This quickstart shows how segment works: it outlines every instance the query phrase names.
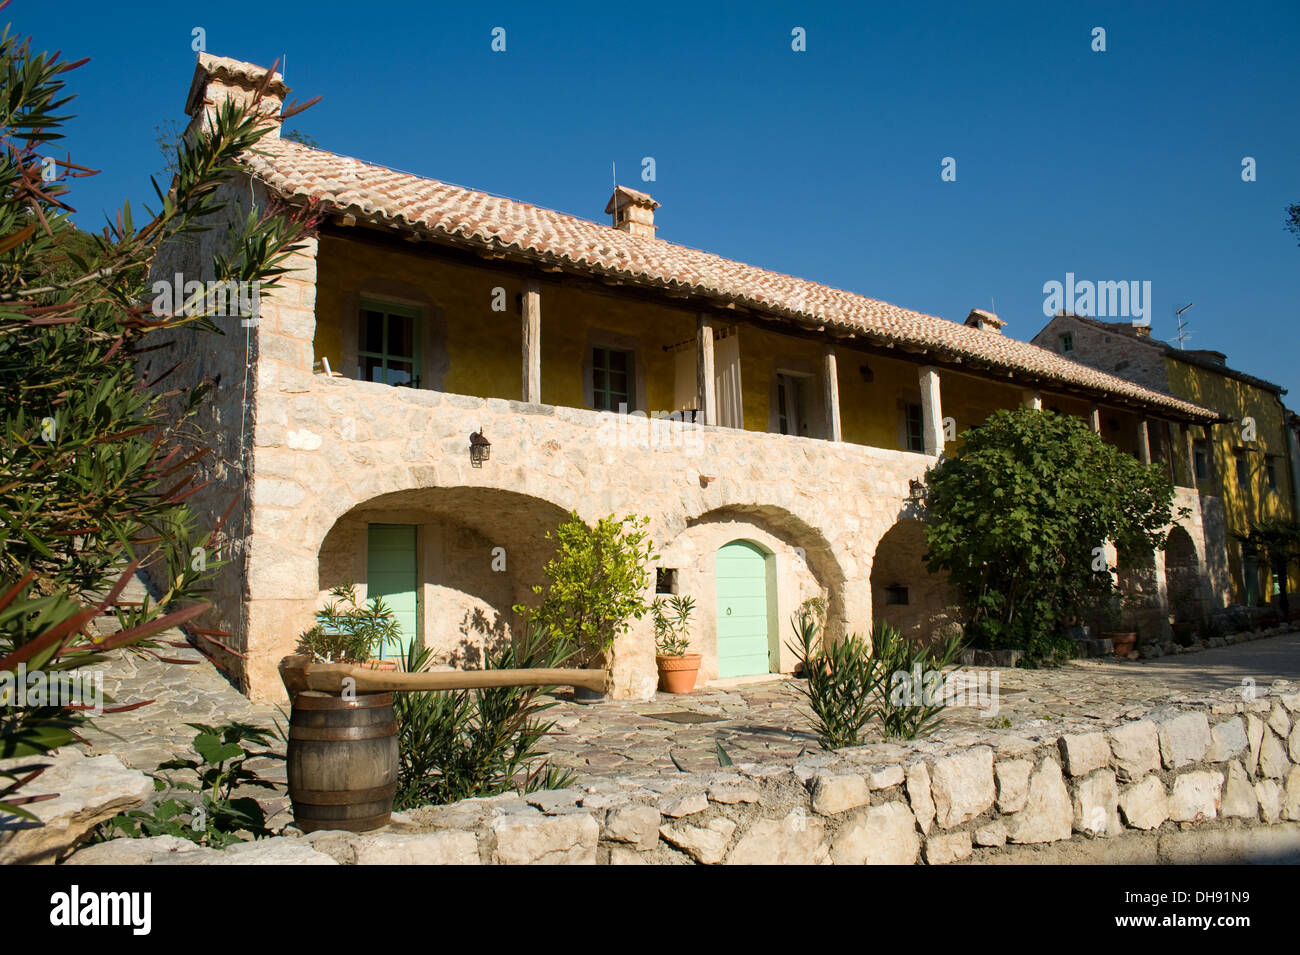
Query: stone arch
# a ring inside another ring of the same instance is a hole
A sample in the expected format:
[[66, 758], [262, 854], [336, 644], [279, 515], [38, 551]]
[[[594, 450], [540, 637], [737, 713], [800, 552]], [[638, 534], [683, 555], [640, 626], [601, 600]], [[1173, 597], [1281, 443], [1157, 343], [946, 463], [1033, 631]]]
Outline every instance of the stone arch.
[[717, 675], [717, 594], [714, 557], [719, 548], [735, 540], [746, 541], [769, 555], [769, 625], [781, 672], [792, 672], [796, 662], [786, 646], [785, 631], [789, 619], [803, 601], [814, 596], [828, 599], [827, 632], [833, 640], [842, 632], [846, 615], [845, 576], [840, 560], [823, 532], [787, 509], [774, 505], [734, 504], [711, 508], [685, 519], [684, 526], [660, 547], [660, 566], [676, 570], [678, 592], [693, 596], [698, 610], [692, 636], [703, 656], [702, 678], [711, 679]]
[[1136, 629], [1139, 643], [1160, 642], [1164, 638], [1167, 622], [1162, 593], [1162, 583], [1155, 554], [1152, 550], [1120, 547], [1117, 551], [1117, 573], [1116, 580], [1121, 600], [1123, 630]]
[[875, 550], [870, 580], [873, 623], [884, 622], [898, 629], [903, 636], [928, 643], [936, 638], [936, 631], [946, 622], [955, 621], [959, 614], [959, 597], [945, 575], [930, 572], [923, 559], [927, 550], [924, 522], [911, 518], [899, 519], [880, 539]]
[[1173, 624], [1178, 627], [1199, 625], [1204, 615], [1204, 605], [1201, 566], [1194, 540], [1185, 528], [1176, 524], [1169, 530], [1164, 556], [1164, 568], [1167, 599]]
[[318, 556], [318, 599], [323, 602], [330, 588], [348, 580], [357, 582], [359, 595], [367, 594], [367, 539], [369, 524], [415, 525], [419, 634], [424, 644], [434, 651], [434, 664], [464, 669], [482, 667], [485, 653], [510, 637], [518, 622], [511, 608], [515, 604], [532, 602], [531, 586], [543, 582], [543, 566], [555, 547], [545, 536], [569, 515], [554, 503], [520, 493], [484, 487], [422, 487], [383, 494], [353, 506], [339, 516], [321, 541]]

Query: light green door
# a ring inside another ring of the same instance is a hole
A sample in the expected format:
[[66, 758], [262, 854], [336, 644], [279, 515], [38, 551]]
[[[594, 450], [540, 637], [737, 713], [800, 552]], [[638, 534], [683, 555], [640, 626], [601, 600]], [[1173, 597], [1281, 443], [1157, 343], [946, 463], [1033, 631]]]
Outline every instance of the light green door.
[[722, 678], [770, 673], [767, 609], [767, 555], [756, 546], [744, 541], [734, 541], [719, 548], [716, 556], [718, 676]]
[[368, 536], [367, 575], [367, 599], [382, 597], [387, 608], [393, 611], [402, 631], [401, 644], [389, 642], [378, 655], [382, 659], [402, 658], [417, 634], [417, 590], [416, 525], [370, 524]]

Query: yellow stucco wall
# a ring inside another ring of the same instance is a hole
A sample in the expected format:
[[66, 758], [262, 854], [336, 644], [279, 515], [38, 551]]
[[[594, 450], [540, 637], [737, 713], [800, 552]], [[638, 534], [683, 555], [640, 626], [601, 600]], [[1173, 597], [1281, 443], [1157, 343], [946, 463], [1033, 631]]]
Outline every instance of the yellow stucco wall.
[[[388, 301], [420, 309], [426, 323], [424, 387], [477, 396], [520, 399], [522, 386], [518, 297], [523, 290], [522, 280], [506, 267], [450, 261], [421, 246], [372, 242], [327, 233], [320, 238], [316, 311], [315, 358], [328, 357], [333, 368], [350, 377], [357, 369], [344, 367], [344, 327], [355, 336], [356, 312], [363, 300]], [[691, 308], [660, 304], [625, 292], [606, 294], [569, 283], [541, 282], [542, 402], [558, 406], [589, 407], [585, 384], [592, 345], [604, 344], [636, 350], [639, 410], [668, 411], [675, 408], [676, 357], [670, 347], [685, 342], [692, 351], [697, 317]], [[836, 346], [843, 440], [893, 450], [904, 449], [903, 405], [921, 402], [917, 363], [852, 348], [848, 342]], [[762, 432], [773, 428], [774, 376], [780, 370], [806, 376], [809, 435], [824, 435], [822, 343], [780, 332], [779, 328], [739, 323], [744, 428]], [[983, 422], [995, 409], [1019, 407], [1024, 389], [1015, 383], [941, 370], [942, 415], [955, 419], [957, 434]], [[1131, 413], [1102, 408], [1102, 436], [1131, 453], [1136, 450], [1137, 417]], [[1081, 399], [1044, 393], [1044, 406], [1086, 418], [1090, 406]], [[493, 310], [497, 288], [504, 290], [505, 311]], [[1268, 419], [1270, 428], [1280, 428], [1280, 416]], [[1175, 435], [1175, 453], [1182, 453], [1182, 444]], [[440, 356], [431, 368], [429, 350]]]
[[[1227, 375], [1173, 358], [1166, 358], [1166, 367], [1171, 393], [1235, 416], [1238, 422], [1211, 426], [1212, 469], [1209, 480], [1199, 483], [1201, 492], [1218, 496], [1223, 500], [1229, 535], [1247, 532], [1253, 523], [1269, 519], [1295, 520], [1289, 455], [1282, 404], [1277, 394]], [[1245, 602], [1245, 590], [1241, 552], [1235, 538], [1228, 536], [1229, 565], [1237, 602]], [[1236, 453], [1243, 453], [1248, 464], [1249, 488], [1242, 489], [1237, 480]], [[1269, 489], [1266, 476], [1266, 460], [1274, 462], [1277, 489]], [[1252, 441], [1242, 436], [1244, 418], [1254, 419], [1255, 435]], [[1300, 590], [1300, 574], [1293, 570], [1287, 589], [1293, 594]]]

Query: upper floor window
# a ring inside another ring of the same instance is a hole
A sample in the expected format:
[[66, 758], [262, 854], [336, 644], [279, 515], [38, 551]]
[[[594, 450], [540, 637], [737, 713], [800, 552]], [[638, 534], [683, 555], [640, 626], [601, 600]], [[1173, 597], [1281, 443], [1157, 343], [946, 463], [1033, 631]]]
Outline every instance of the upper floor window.
[[807, 379], [801, 376], [788, 373], [777, 373], [776, 380], [777, 420], [778, 430], [780, 434], [808, 436], [809, 432], [807, 418]]
[[1059, 336], [1059, 349], [1061, 353], [1068, 353], [1074, 350], [1072, 333], [1066, 333]]
[[359, 323], [358, 379], [417, 388], [420, 384], [419, 368], [420, 362], [417, 327], [419, 316], [418, 310], [389, 305], [367, 304], [362, 306]]
[[1266, 458], [1266, 475], [1267, 485], [1270, 491], [1277, 491], [1276, 463], [1273, 457]]
[[1206, 481], [1209, 477], [1209, 464], [1208, 449], [1205, 441], [1195, 441], [1193, 450], [1194, 468], [1195, 477], [1197, 481]]
[[592, 372], [592, 390], [594, 407], [598, 410], [618, 411], [622, 405], [632, 409], [634, 390], [633, 380], [634, 354], [630, 351], [597, 347], [593, 349]]
[[1236, 475], [1239, 488], [1245, 490], [1249, 488], [1249, 469], [1245, 454], [1242, 452], [1237, 452], [1235, 457]]
[[924, 441], [923, 413], [921, 404], [906, 403], [904, 407], [904, 414], [905, 436], [907, 450], [921, 453], [925, 452]]

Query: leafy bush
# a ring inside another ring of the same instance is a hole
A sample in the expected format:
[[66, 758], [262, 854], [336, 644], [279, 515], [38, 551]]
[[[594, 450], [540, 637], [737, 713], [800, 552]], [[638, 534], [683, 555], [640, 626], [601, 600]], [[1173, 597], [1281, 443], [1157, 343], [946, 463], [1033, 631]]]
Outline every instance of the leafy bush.
[[1069, 638], [1060, 633], [1061, 622], [1113, 588], [1107, 568], [1095, 566], [1097, 550], [1109, 539], [1121, 549], [1140, 552], [1164, 548], [1163, 530], [1172, 519], [1173, 486], [1159, 466], [1147, 466], [1105, 441], [1078, 418], [1047, 411], [998, 410], [982, 425], [964, 433], [962, 447], [927, 473], [925, 502], [929, 570], [946, 573], [963, 598], [967, 636], [979, 647], [1023, 649], [1030, 664], [1070, 651]]
[[297, 646], [298, 652], [311, 655], [320, 662], [361, 664], [390, 644], [395, 644], [402, 639], [401, 628], [393, 613], [380, 597], [372, 598], [366, 605], [358, 605], [355, 586], [350, 582], [331, 589], [330, 593], [335, 599], [315, 614], [317, 624], [301, 634]]
[[[274, 834], [266, 825], [264, 810], [253, 797], [233, 795], [240, 787], [279, 788], [245, 765], [251, 757], [285, 758], [269, 749], [251, 751], [246, 744], [268, 747], [272, 745], [271, 731], [234, 721], [217, 727], [196, 723], [185, 724], [199, 731], [192, 744], [198, 759], [177, 758], [160, 764], [154, 776], [156, 792], [197, 793], [197, 798], [174, 794], [149, 808], [120, 813], [100, 826], [99, 839], [169, 835], [217, 848]], [[177, 781], [164, 774], [170, 770], [184, 770], [189, 778]]]
[[515, 605], [514, 610], [559, 639], [571, 643], [578, 666], [605, 665], [607, 653], [618, 636], [626, 630], [631, 619], [640, 619], [648, 608], [644, 595], [650, 580], [650, 562], [659, 560], [644, 529], [650, 519], [630, 515], [616, 521], [612, 515], [599, 520], [594, 528], [587, 526], [575, 512], [555, 530], [558, 551], [545, 567], [548, 586], [534, 586], [533, 593], [544, 596], [539, 607], [531, 612], [523, 605]]
[[651, 606], [655, 630], [656, 647], [660, 655], [678, 657], [688, 654], [690, 647], [690, 638], [686, 631], [689, 625], [689, 620], [694, 608], [694, 599], [689, 596], [674, 595], [668, 598], [657, 598]]
[[[204, 612], [202, 589], [219, 563], [220, 526], [198, 529], [185, 499], [200, 487], [196, 464], [205, 451], [192, 419], [211, 391], [210, 381], [166, 392], [159, 387], [172, 369], [150, 367], [151, 356], [183, 324], [218, 330], [201, 302], [198, 315], [151, 315], [150, 265], [162, 247], [198, 232], [223, 212], [218, 187], [268, 130], [255, 114], [266, 107], [256, 95], [246, 104], [226, 106], [178, 147], [175, 178], [139, 227], [128, 205], [94, 236], [76, 231], [64, 200], [70, 178], [92, 174], [66, 160], [48, 167], [44, 158], [56, 155], [69, 101], [63, 77], [78, 66], [32, 50], [6, 27], [0, 39], [0, 142], [4, 151], [0, 167], [0, 671], [73, 669], [95, 664], [110, 650], [137, 645]], [[308, 226], [306, 218], [252, 213], [235, 227], [231, 254], [207, 262], [205, 272], [217, 281], [258, 281], [268, 290]], [[87, 714], [60, 707], [0, 707], [0, 757], [37, 756], [75, 740]], [[123, 629], [99, 639], [88, 625], [95, 614], [109, 610], [131, 576], [144, 565], [165, 588], [160, 600], [117, 613]], [[0, 808], [31, 818], [18, 804], [33, 797], [6, 798], [45, 767], [33, 763], [21, 772], [0, 771]], [[206, 561], [193, 561], [196, 546], [206, 552]]]
[[[551, 765], [538, 745], [554, 724], [537, 719], [539, 714], [556, 704], [539, 698], [552, 687], [505, 687], [474, 690], [407, 692], [394, 696], [399, 728], [399, 776], [394, 808], [400, 810], [431, 804], [445, 804], [465, 798], [496, 795], [512, 789], [527, 792], [568, 787], [576, 777]], [[486, 669], [545, 668], [561, 666], [573, 650], [534, 624], [517, 647], [510, 643], [488, 655]], [[406, 661], [407, 672], [428, 670], [432, 652], [411, 645]]]

